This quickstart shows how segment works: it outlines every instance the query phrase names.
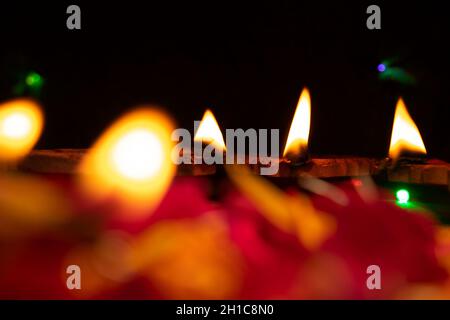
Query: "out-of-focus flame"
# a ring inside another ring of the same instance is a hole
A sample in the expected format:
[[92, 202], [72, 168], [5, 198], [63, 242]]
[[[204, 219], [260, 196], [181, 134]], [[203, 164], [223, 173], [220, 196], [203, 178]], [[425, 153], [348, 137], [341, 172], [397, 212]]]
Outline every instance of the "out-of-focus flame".
[[221, 150], [226, 150], [226, 147], [222, 133], [218, 124], [211, 110], [207, 109], [204, 114], [196, 133], [194, 137], [194, 141], [202, 142], [202, 141], [208, 144], [212, 144], [216, 149]]
[[152, 284], [159, 289], [166, 299], [188, 299], [194, 297], [200, 299], [229, 299], [237, 294], [241, 288], [242, 282], [243, 261], [240, 252], [230, 237], [228, 227], [225, 219], [215, 212], [209, 212], [194, 218], [169, 220], [156, 223], [133, 241], [131, 252], [127, 261], [132, 270], [139, 271], [150, 279]]
[[130, 206], [147, 209], [156, 206], [167, 191], [175, 172], [175, 167], [170, 157], [170, 153], [173, 146], [171, 135], [174, 127], [172, 121], [164, 114], [153, 109], [143, 108], [128, 113], [111, 126], [99, 139], [81, 164], [82, 187], [96, 198], [102, 198], [113, 195]]
[[31, 100], [23, 99], [19, 99], [0, 104], [0, 161], [13, 162], [18, 160], [26, 155], [33, 148], [40, 136], [43, 128], [44, 117], [39, 105]]
[[36, 233], [54, 229], [63, 225], [69, 220], [72, 211], [69, 200], [66, 198], [64, 193], [55, 185], [36, 176], [16, 173], [12, 174], [0, 175], [0, 238], [5, 237], [27, 237]]
[[418, 128], [411, 117], [402, 99], [400, 98], [397, 103], [394, 119], [389, 152], [389, 157], [395, 161], [398, 159], [402, 152], [407, 152], [417, 154], [426, 154], [426, 150]]
[[297, 106], [290, 129], [285, 147], [283, 154], [284, 157], [293, 158], [297, 158], [303, 156], [307, 150], [309, 134], [310, 130], [311, 108], [311, 103], [310, 94], [307, 88], [304, 88], [299, 99]]
[[336, 221], [328, 214], [315, 209], [310, 199], [306, 195], [299, 193], [294, 196], [288, 195], [280, 189], [268, 181], [252, 174], [250, 170], [246, 167], [235, 165], [225, 167], [228, 176], [234, 184], [254, 205], [262, 215], [270, 221], [273, 225], [286, 232], [296, 235], [300, 242], [309, 250], [317, 250], [327, 239], [333, 235], [336, 229]]

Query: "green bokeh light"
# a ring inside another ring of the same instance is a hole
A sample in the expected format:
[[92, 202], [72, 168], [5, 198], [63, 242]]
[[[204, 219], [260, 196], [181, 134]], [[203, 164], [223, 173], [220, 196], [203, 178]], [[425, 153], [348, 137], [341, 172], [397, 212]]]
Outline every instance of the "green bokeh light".
[[377, 67], [379, 79], [384, 80], [388, 80], [395, 81], [401, 83], [405, 85], [415, 85], [417, 81], [415, 77], [410, 73], [404, 69], [393, 65], [397, 59], [386, 59], [380, 62]]
[[28, 86], [33, 87], [41, 87], [43, 83], [43, 79], [42, 78], [38, 73], [34, 72], [30, 72], [26, 77], [25, 81]]
[[407, 204], [410, 198], [410, 196], [409, 192], [405, 189], [401, 189], [396, 192], [396, 197], [399, 204]]

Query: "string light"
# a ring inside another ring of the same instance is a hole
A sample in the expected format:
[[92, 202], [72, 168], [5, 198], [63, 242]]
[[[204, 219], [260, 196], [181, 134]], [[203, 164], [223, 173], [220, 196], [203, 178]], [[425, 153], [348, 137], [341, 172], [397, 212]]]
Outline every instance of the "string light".
[[377, 69], [380, 73], [385, 71], [386, 69], [386, 65], [382, 63], [378, 65]]
[[400, 204], [406, 204], [409, 202], [410, 196], [409, 191], [405, 189], [401, 189], [396, 192], [396, 194], [397, 202]]

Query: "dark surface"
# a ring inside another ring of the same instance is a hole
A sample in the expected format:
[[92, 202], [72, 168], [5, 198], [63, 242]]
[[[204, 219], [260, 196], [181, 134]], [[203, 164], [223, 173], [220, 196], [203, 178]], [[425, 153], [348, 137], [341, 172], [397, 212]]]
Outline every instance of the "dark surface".
[[[450, 22], [444, 1], [379, 3], [382, 11], [382, 30], [367, 30], [366, 25], [368, 3], [277, 1], [244, 5], [227, 1], [165, 3], [128, 1], [123, 3], [90, 1], [67, 2], [63, 1], [33, 2], [15, 1], [14, 4], [3, 3], [0, 12], [0, 35], [2, 42], [0, 57], [0, 100], [14, 97], [12, 89], [22, 75], [31, 69], [38, 72], [46, 79], [40, 98], [47, 112], [46, 128], [38, 147], [45, 148], [70, 147], [86, 147], [120, 114], [136, 104], [151, 103], [162, 105], [174, 116], [180, 126], [192, 128], [194, 119], [199, 120], [206, 106], [212, 108], [222, 128], [281, 128], [283, 145], [301, 88], [306, 85], [310, 88], [313, 102], [311, 144], [311, 151], [316, 154], [344, 154], [384, 156], [387, 152], [395, 104], [398, 97], [403, 96], [410, 112], [419, 127], [431, 157], [450, 160], [448, 140], [450, 52], [449, 44]], [[402, 68], [415, 77], [418, 82], [414, 85], [378, 79], [377, 65], [384, 59], [397, 58], [396, 67]], [[66, 6], [78, 2], [82, 11], [82, 31], [66, 30]]]

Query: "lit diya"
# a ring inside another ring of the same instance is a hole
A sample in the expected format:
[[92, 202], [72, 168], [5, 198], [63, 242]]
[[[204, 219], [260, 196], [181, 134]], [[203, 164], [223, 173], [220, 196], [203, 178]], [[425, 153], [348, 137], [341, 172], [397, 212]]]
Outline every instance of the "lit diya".
[[171, 134], [174, 128], [172, 121], [168, 116], [161, 112], [150, 108], [140, 108], [128, 113], [114, 123], [98, 140], [84, 158], [79, 168], [80, 184], [84, 191], [88, 193], [90, 197], [101, 200], [113, 197], [121, 203], [136, 210], [132, 210], [129, 212], [138, 212], [142, 209], [147, 210], [156, 206], [165, 194], [175, 173], [175, 165], [169, 160], [173, 145]]
[[[311, 95], [306, 87], [301, 94], [292, 121], [282, 157], [278, 159], [268, 159], [260, 156], [256, 158], [250, 155], [243, 157], [239, 153], [234, 160], [239, 164], [244, 163], [249, 164], [253, 172], [260, 174], [261, 168], [271, 161], [277, 161], [280, 169], [272, 176], [289, 178], [302, 177], [331, 178], [377, 175], [387, 171], [387, 180], [442, 185], [449, 185], [449, 164], [443, 161], [426, 159], [426, 149], [418, 129], [408, 112], [402, 99], [399, 99], [395, 112], [388, 159], [359, 157], [336, 157], [328, 158], [312, 157], [308, 152], [311, 115]], [[217, 167], [216, 163], [223, 163], [227, 147], [218, 123], [212, 112], [207, 109], [194, 136], [194, 153], [181, 155], [193, 160], [188, 164], [184, 163], [178, 164], [177, 175], [208, 175], [215, 174]], [[68, 149], [69, 150], [40, 150], [34, 151], [20, 164], [20, 168], [26, 171], [68, 173], [73, 172], [85, 151]], [[211, 161], [202, 161], [206, 151]], [[218, 159], [223, 162], [213, 162]]]
[[[150, 298], [258, 299], [279, 298], [367, 298], [380, 297], [379, 293], [366, 289], [366, 268], [374, 263], [383, 267], [383, 297], [404, 297], [414, 293], [411, 285], [426, 282], [440, 290], [445, 290], [446, 268], [430, 251], [446, 243], [445, 233], [424, 215], [413, 215], [403, 208], [411, 199], [407, 188], [396, 191], [399, 206], [394, 206], [381, 195], [383, 191], [376, 187], [369, 175], [385, 172], [391, 175], [405, 168], [429, 163], [417, 163], [413, 152], [425, 153], [425, 147], [416, 127], [402, 103], [396, 113], [389, 155], [390, 161], [361, 158], [316, 159], [308, 153], [311, 112], [311, 98], [306, 88], [300, 96], [280, 163], [280, 172], [272, 179], [263, 179], [252, 171], [259, 166], [202, 164], [183, 165], [186, 177], [176, 177], [177, 166], [171, 161], [174, 148], [172, 119], [154, 108], [138, 108], [121, 117], [106, 130], [89, 150], [56, 150], [31, 152], [20, 164], [20, 170], [43, 173], [51, 182], [57, 172], [56, 183], [30, 179], [33, 175], [23, 174], [23, 181], [0, 179], [5, 189], [36, 190], [36, 198], [46, 201], [21, 204], [23, 199], [21, 192], [8, 193], [7, 201], [0, 197], [0, 203], [9, 214], [0, 216], [9, 224], [0, 224], [0, 239], [12, 239], [11, 230], [19, 229], [27, 231], [13, 237], [26, 238], [30, 229], [45, 239], [40, 241], [32, 240], [13, 263], [8, 263], [0, 277], [0, 288], [14, 288], [19, 297], [45, 296], [71, 298], [99, 298], [114, 294], [119, 297]], [[211, 157], [218, 151], [223, 156], [227, 148], [218, 123], [211, 111], [206, 111], [193, 140], [201, 145], [201, 155], [211, 146]], [[54, 277], [58, 270], [72, 265], [79, 266], [83, 273], [83, 291], [68, 291], [64, 276]], [[219, 168], [225, 169], [226, 176], [219, 176], [229, 184], [219, 201], [211, 201], [206, 180], [218, 177]], [[10, 127], [10, 123], [34, 123], [14, 118], [5, 122], [8, 136], [34, 137], [29, 125]], [[29, 268], [42, 279], [54, 279], [44, 291], [39, 282], [23, 281], [16, 269], [29, 273]], [[272, 183], [282, 176], [293, 182], [290, 189], [283, 190]], [[318, 178], [354, 177], [360, 178], [331, 183]], [[48, 233], [62, 240], [62, 250], [56, 240], [45, 242]], [[13, 157], [18, 162], [30, 149], [25, 149]], [[208, 178], [192, 177], [211, 169]], [[33, 260], [33, 253], [41, 251], [44, 256]], [[438, 244], [434, 234], [444, 235]], [[448, 258], [448, 253], [440, 253], [440, 259]], [[3, 290], [0, 295], [8, 296], [8, 290]], [[323, 286], [323, 279], [332, 286]], [[55, 184], [61, 192], [55, 192]]]
[[390, 181], [394, 181], [410, 183], [445, 185], [449, 184], [449, 178], [448, 174], [450, 167], [448, 163], [439, 160], [429, 159], [426, 158], [427, 152], [418, 128], [409, 113], [402, 98], [400, 98], [397, 103], [394, 119], [389, 152], [390, 165], [388, 169], [388, 177]]

